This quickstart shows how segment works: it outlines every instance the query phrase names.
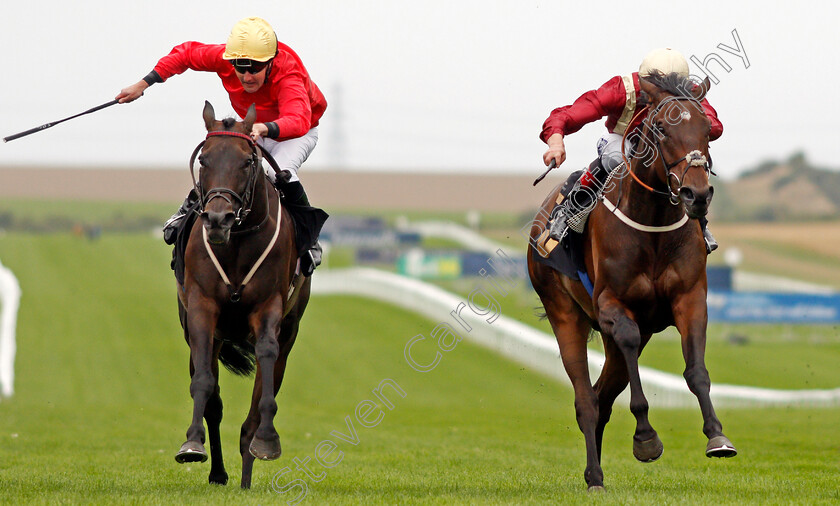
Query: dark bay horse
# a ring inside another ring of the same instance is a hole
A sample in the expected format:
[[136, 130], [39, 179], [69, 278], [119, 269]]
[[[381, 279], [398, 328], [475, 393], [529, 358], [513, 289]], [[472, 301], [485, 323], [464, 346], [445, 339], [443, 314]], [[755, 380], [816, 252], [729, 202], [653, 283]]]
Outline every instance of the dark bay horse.
[[[674, 324], [680, 333], [685, 364], [684, 377], [691, 392], [698, 398], [703, 419], [703, 432], [709, 439], [706, 456], [725, 457], [736, 455], [736, 449], [724, 435], [710, 399], [710, 378], [704, 362], [707, 319], [706, 251], [699, 221], [706, 216], [713, 193], [709, 180], [711, 169], [708, 150], [710, 123], [699, 103], [708, 87], [708, 78], [701, 87], [674, 74], [641, 79], [641, 87], [648, 106], [629, 171], [616, 175], [605, 191], [605, 200], [592, 211], [583, 236], [584, 260], [594, 289], [591, 297], [581, 282], [573, 280], [534, 259], [535, 242], [550, 213], [562, 185], [558, 185], [544, 201], [532, 227], [528, 256], [529, 277], [543, 304], [560, 349], [563, 364], [574, 387], [577, 423], [585, 438], [587, 461], [584, 476], [590, 490], [603, 489], [603, 473], [600, 463], [603, 433], [617, 396], [630, 384], [630, 409], [637, 420], [632, 449], [636, 459], [648, 463], [661, 457], [663, 445], [648, 419], [648, 403], [642, 390], [637, 359], [652, 335]], [[587, 361], [587, 339], [592, 329], [601, 331], [606, 361], [594, 388], [590, 380]]]
[[192, 227], [186, 249], [184, 284], [178, 286], [178, 307], [185, 338], [190, 347], [190, 392], [194, 403], [192, 421], [187, 431], [187, 439], [175, 457], [179, 463], [206, 461], [204, 418], [207, 423], [211, 457], [210, 483], [226, 484], [228, 477], [223, 462], [219, 429], [222, 416], [222, 404], [218, 382], [219, 360], [234, 373], [251, 374], [256, 361], [256, 374], [250, 410], [241, 428], [242, 488], [250, 488], [254, 459], [273, 460], [281, 455], [280, 441], [273, 422], [277, 407], [275, 399], [282, 381], [288, 356], [296, 338], [299, 322], [308, 303], [311, 279], [296, 274], [296, 255], [294, 227], [274, 188], [267, 182], [261, 164], [261, 150], [249, 137], [256, 115], [253, 105], [242, 123], [229, 119], [217, 122], [212, 106], [206, 102], [203, 115], [208, 137], [195, 149], [190, 165], [191, 174], [196, 156], [201, 149], [199, 178], [193, 182], [200, 201], [199, 218]]

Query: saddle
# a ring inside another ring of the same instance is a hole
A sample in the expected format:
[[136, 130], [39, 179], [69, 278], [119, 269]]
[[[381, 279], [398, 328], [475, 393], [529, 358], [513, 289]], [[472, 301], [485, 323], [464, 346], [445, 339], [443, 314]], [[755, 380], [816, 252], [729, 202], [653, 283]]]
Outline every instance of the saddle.
[[579, 170], [572, 173], [563, 184], [547, 221], [540, 233], [534, 240], [532, 251], [533, 259], [538, 262], [548, 266], [574, 280], [581, 281], [591, 296], [593, 289], [593, 285], [586, 271], [583, 253], [583, 233], [585, 221], [578, 227], [570, 227], [568, 231], [560, 243], [548, 236], [553, 220], [557, 219], [559, 207], [583, 174], [584, 170]]
[[[279, 191], [280, 195], [281, 206], [286, 209], [294, 224], [296, 251], [297, 257], [303, 262], [310, 258], [307, 252], [315, 246], [322, 227], [329, 216], [324, 210], [310, 206], [290, 204]], [[185, 253], [190, 234], [198, 215], [199, 202], [195, 202], [187, 208], [187, 213], [176, 229], [176, 239], [173, 247], [171, 267], [179, 284], [184, 285]], [[267, 184], [273, 186], [267, 177]]]

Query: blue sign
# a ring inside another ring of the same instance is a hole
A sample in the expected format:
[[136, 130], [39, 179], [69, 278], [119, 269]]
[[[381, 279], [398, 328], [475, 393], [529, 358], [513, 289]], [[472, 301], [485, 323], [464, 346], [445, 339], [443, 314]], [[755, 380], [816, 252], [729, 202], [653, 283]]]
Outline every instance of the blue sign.
[[744, 323], [795, 323], [812, 324], [821, 323], [825, 324], [840, 323], [840, 294], [823, 295], [815, 294], [793, 294], [746, 292], [710, 292], [707, 298], [709, 321]]

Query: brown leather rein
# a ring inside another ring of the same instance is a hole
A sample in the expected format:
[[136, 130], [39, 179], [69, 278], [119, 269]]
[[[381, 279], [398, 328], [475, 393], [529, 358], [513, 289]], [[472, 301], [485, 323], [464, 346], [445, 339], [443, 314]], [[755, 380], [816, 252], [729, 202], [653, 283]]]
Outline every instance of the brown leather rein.
[[[208, 132], [205, 138], [194, 150], [190, 158], [189, 168], [194, 190], [199, 198], [199, 206], [195, 213], [202, 214], [207, 204], [215, 198], [222, 198], [233, 206], [235, 201], [240, 205], [236, 211], [235, 226], [239, 226], [244, 222], [251, 210], [257, 179], [261, 171], [260, 159], [264, 158], [274, 170], [277, 177], [281, 177], [281, 172], [277, 163], [270, 153], [257, 144], [249, 135], [240, 132], [222, 131]], [[242, 196], [228, 188], [213, 188], [205, 193], [195, 176], [194, 163], [196, 158], [206, 142], [210, 137], [232, 137], [247, 140], [252, 151], [250, 162], [250, 169], [245, 192]], [[268, 210], [259, 224], [246, 229], [232, 230], [231, 233], [236, 234], [257, 231], [264, 225], [268, 218]], [[266, 188], [266, 195], [268, 198], [268, 188]]]

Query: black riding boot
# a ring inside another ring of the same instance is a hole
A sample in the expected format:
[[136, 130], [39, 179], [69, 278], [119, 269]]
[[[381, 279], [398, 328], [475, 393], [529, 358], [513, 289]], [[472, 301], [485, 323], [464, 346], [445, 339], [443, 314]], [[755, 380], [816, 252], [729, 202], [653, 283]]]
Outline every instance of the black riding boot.
[[196, 203], [198, 199], [195, 189], [191, 190], [179, 209], [164, 223], [163, 228], [164, 242], [169, 245], [173, 245], [177, 238], [177, 234], [180, 224], [190, 208]]
[[707, 254], [709, 254], [718, 248], [718, 244], [712, 234], [708, 228], [708, 221], [705, 217], [699, 219], [704, 238], [705, 245]]
[[[281, 181], [279, 176], [274, 185], [283, 196], [283, 202], [290, 207], [310, 208], [311, 206], [305, 191], [300, 181], [287, 182]], [[311, 244], [308, 250], [308, 254], [301, 256], [301, 271], [305, 276], [309, 276], [313, 273], [315, 268], [321, 264], [322, 258], [322, 248], [317, 238], [320, 228], [320, 223]], [[291, 214], [295, 214], [293, 210]]]
[[[601, 165], [600, 157], [591, 162], [587, 171], [577, 171], [571, 174], [559, 192], [566, 198], [552, 212], [549, 236], [560, 243], [570, 228], [569, 219], [573, 217], [583, 222], [594, 207], [596, 194], [603, 187], [608, 175]], [[579, 182], [587, 172], [594, 181], [585, 186]]]

